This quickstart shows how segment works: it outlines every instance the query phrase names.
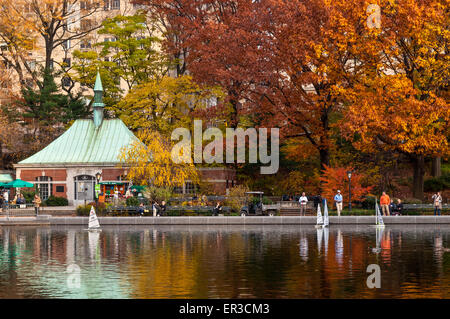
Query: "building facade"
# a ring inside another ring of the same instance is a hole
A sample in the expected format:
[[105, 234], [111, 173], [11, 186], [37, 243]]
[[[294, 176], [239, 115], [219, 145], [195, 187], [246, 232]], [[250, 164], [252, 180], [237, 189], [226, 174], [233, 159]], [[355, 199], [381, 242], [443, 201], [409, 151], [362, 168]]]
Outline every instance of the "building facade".
[[[104, 119], [104, 105], [102, 101], [103, 91], [100, 75], [98, 73], [94, 89], [93, 119], [77, 119], [68, 130], [42, 150], [22, 161], [14, 165], [16, 172], [16, 178], [30, 182], [36, 185], [42, 199], [47, 199], [50, 195], [67, 198], [70, 205], [77, 206], [95, 200], [95, 185], [100, 184], [100, 191], [111, 196], [116, 190], [123, 194], [129, 185], [127, 178], [127, 168], [123, 166], [119, 158], [122, 149], [139, 140], [120, 119]], [[199, 168], [200, 176], [203, 181], [210, 183], [213, 192], [226, 195], [227, 189], [235, 185], [235, 171], [219, 167], [217, 168]], [[187, 181], [183, 186], [174, 191], [185, 194], [194, 194], [197, 190], [196, 186]]]

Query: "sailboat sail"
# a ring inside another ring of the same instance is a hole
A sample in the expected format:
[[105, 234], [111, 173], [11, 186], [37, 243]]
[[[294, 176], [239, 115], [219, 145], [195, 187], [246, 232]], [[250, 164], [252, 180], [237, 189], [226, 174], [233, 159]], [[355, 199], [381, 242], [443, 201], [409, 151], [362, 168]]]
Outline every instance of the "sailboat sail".
[[326, 198], [324, 201], [324, 221], [323, 223], [324, 227], [328, 226], [329, 224], [329, 219], [327, 203]]
[[98, 219], [93, 206], [91, 206], [91, 211], [90, 211], [88, 227], [90, 229], [98, 228], [100, 227]]
[[384, 226], [384, 222], [381, 214], [380, 209], [376, 200], [376, 225], [380, 225]]
[[323, 217], [321, 213], [320, 203], [319, 205], [318, 203], [317, 212], [317, 223], [315, 224], [319, 225], [323, 225]]

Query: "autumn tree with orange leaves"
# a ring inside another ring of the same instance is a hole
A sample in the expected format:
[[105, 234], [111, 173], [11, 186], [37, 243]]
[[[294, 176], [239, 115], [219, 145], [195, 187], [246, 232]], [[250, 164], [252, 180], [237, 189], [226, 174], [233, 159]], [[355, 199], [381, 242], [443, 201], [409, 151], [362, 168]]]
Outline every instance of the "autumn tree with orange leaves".
[[401, 0], [396, 2], [388, 1], [380, 1], [381, 13], [381, 28], [373, 30], [378, 35], [367, 42], [374, 50], [364, 66], [364, 77], [348, 92], [348, 106], [342, 126], [346, 136], [354, 141], [354, 145], [360, 150], [373, 151], [380, 149], [400, 152], [410, 158], [414, 166], [413, 187], [413, 197], [423, 199], [423, 182], [425, 170], [425, 156], [446, 157], [450, 154], [449, 141], [450, 132], [449, 128], [450, 110], [448, 103], [448, 88], [450, 76], [450, 68], [448, 46], [450, 34], [448, 27], [448, 0], [420, 0], [413, 1]]
[[220, 85], [228, 93], [228, 102], [223, 105], [222, 114], [231, 114], [231, 124], [237, 126], [242, 115], [250, 116], [256, 126], [280, 127], [282, 137], [296, 139], [299, 152], [307, 155], [318, 154], [322, 168], [330, 163], [331, 142], [330, 135], [334, 115], [343, 111], [347, 90], [362, 76], [364, 60], [360, 57], [372, 54], [372, 48], [366, 45], [366, 38], [371, 36], [366, 24], [368, 15], [364, 9], [366, 5], [364, 1], [295, 0], [291, 1], [267, 0], [262, 1], [240, 0], [215, 1], [207, 0], [148, 1], [139, 0], [159, 12], [164, 12], [171, 27], [168, 32], [177, 35], [178, 42], [166, 42], [167, 49], [174, 51], [187, 50], [188, 54], [184, 62], [196, 81], [210, 85]]
[[320, 179], [322, 183], [322, 191], [321, 196], [327, 200], [330, 206], [334, 204], [334, 197], [338, 190], [340, 190], [343, 196], [343, 201], [348, 203], [349, 197], [349, 181], [347, 173], [348, 171], [352, 171], [351, 186], [351, 201], [359, 201], [363, 200], [364, 196], [369, 195], [373, 187], [371, 186], [363, 186], [364, 175], [356, 171], [351, 167], [330, 167], [325, 165], [324, 171]]

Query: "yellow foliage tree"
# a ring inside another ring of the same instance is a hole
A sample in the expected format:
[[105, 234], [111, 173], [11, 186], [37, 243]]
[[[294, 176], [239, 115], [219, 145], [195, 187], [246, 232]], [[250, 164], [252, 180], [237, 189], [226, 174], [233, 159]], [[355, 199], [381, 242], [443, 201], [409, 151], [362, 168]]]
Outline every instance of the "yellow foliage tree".
[[140, 140], [123, 149], [120, 155], [120, 159], [124, 165], [128, 167], [128, 178], [143, 185], [152, 185], [158, 187], [162, 187], [169, 188], [177, 186], [181, 186], [187, 181], [195, 183], [199, 182], [198, 172], [192, 163], [183, 163], [177, 164], [172, 161], [172, 154], [173, 143], [162, 135], [156, 131], [146, 129], [139, 132], [137, 136]]
[[170, 77], [164, 77], [161, 79], [154, 79], [140, 85], [130, 91], [127, 96], [114, 107], [114, 111], [117, 113], [127, 126], [133, 129], [140, 129], [157, 131], [164, 135], [169, 136], [174, 129], [180, 127], [190, 128], [194, 112], [205, 108], [210, 98], [215, 97], [220, 97], [222, 94], [219, 89], [203, 89], [193, 82], [191, 76], [181, 76], [176, 78]]

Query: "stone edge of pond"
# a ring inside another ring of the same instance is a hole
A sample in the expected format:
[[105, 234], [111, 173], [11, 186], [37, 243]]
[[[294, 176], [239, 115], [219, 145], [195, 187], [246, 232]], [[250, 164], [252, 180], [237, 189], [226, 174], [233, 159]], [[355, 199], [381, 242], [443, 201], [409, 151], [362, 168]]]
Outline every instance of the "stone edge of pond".
[[[247, 217], [233, 216], [192, 216], [180, 217], [99, 217], [100, 224], [105, 225], [290, 225], [301, 225], [303, 224], [312, 225], [316, 224], [316, 216], [275, 216], [271, 217], [265, 216], [251, 216]], [[75, 225], [84, 225], [88, 223], [88, 217], [58, 217], [47, 215], [42, 215], [37, 217], [10, 217], [8, 220], [6, 217], [0, 218], [0, 225], [25, 224]], [[393, 224], [450, 224], [450, 216], [385, 216], [383, 218], [386, 225]], [[375, 220], [374, 216], [330, 216], [330, 224], [364, 224], [368, 225], [375, 224]]]
[[[101, 225], [312, 225], [316, 224], [316, 216], [251, 216], [247, 217], [233, 216], [190, 216], [180, 217], [99, 217], [99, 221]], [[0, 218], [0, 225], [87, 225], [88, 221], [88, 217], [59, 217], [47, 215], [41, 215], [37, 217], [10, 217], [8, 220], [5, 216]], [[450, 216], [384, 216], [383, 218], [386, 225], [413, 224], [450, 224]], [[350, 224], [371, 225], [375, 224], [375, 220], [374, 216], [330, 216], [330, 225], [341, 225]]]

